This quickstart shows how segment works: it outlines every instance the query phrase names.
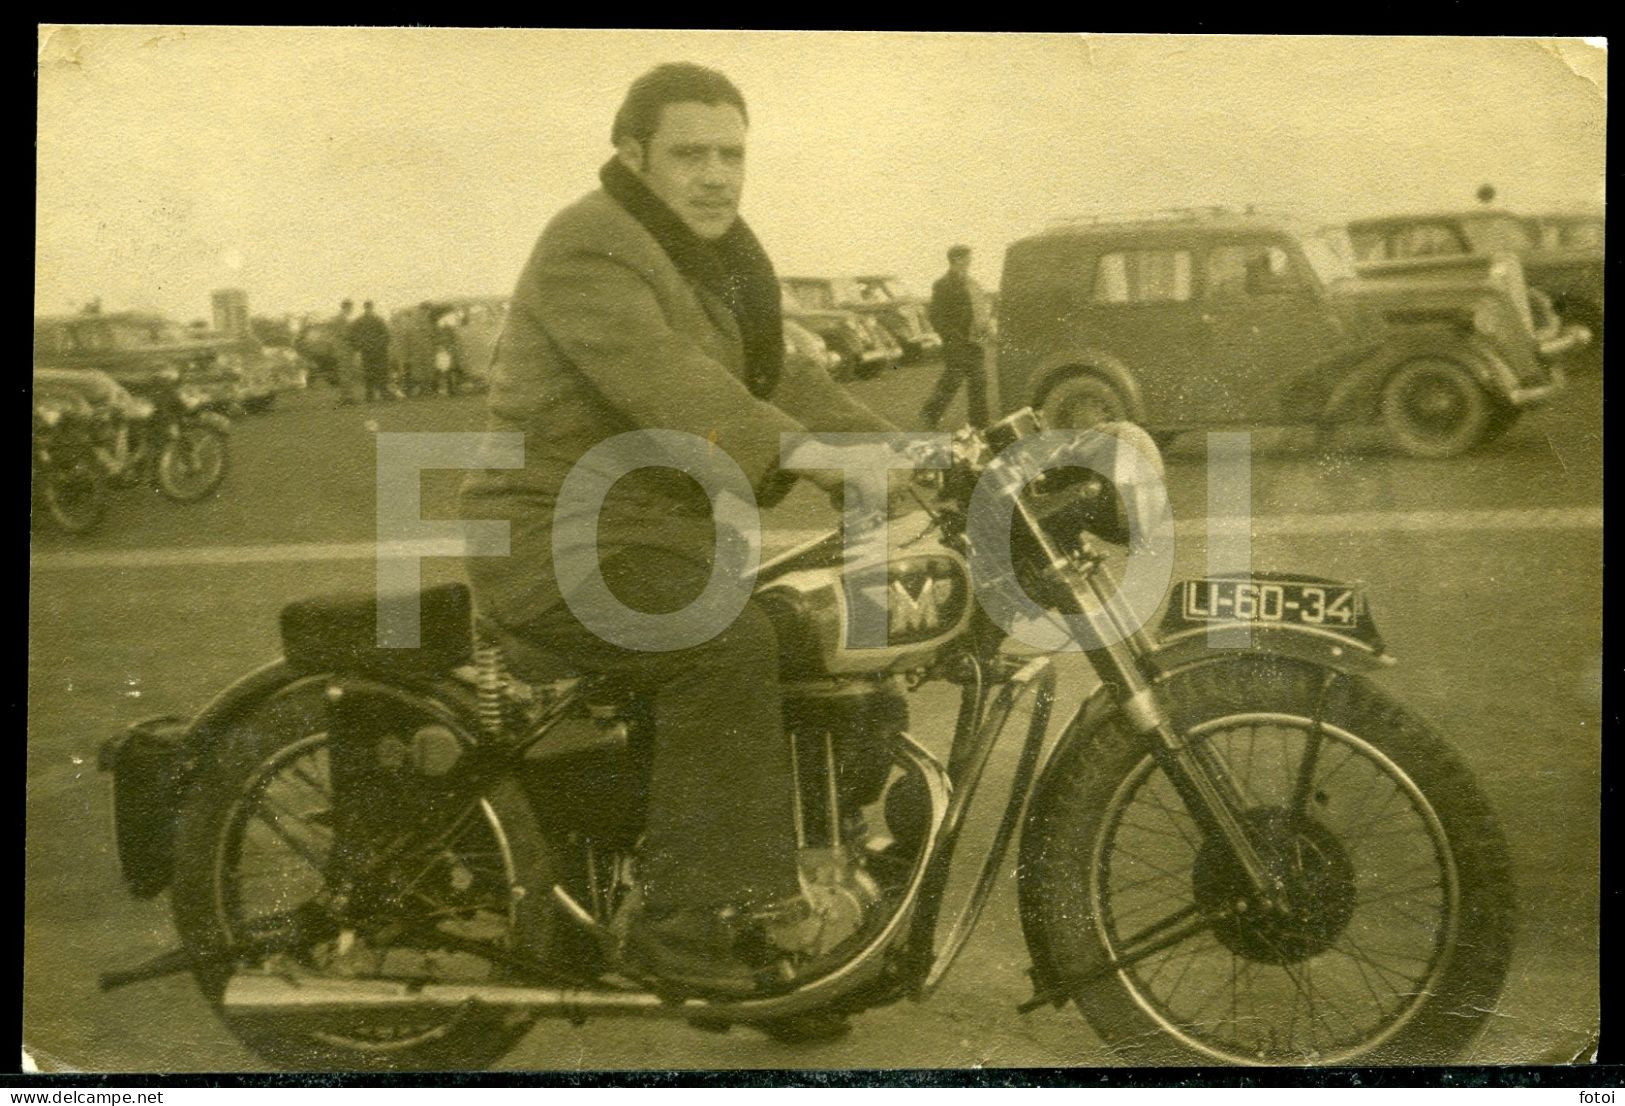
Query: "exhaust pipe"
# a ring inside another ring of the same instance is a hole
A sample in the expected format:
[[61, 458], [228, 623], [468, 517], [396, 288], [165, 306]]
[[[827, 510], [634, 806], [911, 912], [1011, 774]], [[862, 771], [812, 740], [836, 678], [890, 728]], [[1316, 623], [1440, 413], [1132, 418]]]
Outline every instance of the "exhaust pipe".
[[417, 984], [392, 981], [283, 976], [260, 973], [237, 973], [228, 982], [221, 1000], [225, 1013], [249, 1017], [283, 1015], [337, 1013], [360, 1010], [446, 1008], [470, 1004], [521, 1009], [548, 1015], [579, 1019], [594, 1015], [690, 1016], [708, 1007], [697, 999], [670, 1003], [653, 992], [604, 989], [535, 987], [498, 984]]

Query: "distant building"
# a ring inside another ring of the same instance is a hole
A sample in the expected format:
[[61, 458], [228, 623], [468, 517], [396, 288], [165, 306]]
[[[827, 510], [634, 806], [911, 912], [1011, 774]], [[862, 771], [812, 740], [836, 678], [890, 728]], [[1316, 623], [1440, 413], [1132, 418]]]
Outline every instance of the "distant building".
[[250, 335], [250, 322], [247, 293], [241, 289], [221, 289], [212, 293], [213, 319], [213, 328], [216, 332], [240, 336]]

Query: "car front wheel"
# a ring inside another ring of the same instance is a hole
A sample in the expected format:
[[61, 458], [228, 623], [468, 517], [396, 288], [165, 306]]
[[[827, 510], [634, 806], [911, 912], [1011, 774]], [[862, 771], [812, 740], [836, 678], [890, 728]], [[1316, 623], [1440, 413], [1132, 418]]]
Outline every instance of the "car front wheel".
[[1382, 423], [1394, 447], [1413, 457], [1440, 458], [1460, 455], [1482, 443], [1489, 431], [1493, 413], [1492, 400], [1471, 373], [1457, 362], [1442, 358], [1418, 358], [1397, 368], [1383, 388], [1380, 409]]

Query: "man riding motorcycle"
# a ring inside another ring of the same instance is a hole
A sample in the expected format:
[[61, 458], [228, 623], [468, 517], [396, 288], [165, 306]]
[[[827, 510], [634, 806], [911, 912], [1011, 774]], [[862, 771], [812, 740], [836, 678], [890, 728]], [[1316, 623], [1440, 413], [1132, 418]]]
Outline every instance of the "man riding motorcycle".
[[[653, 741], [646, 834], [639, 860], [640, 905], [627, 923], [628, 966], [680, 990], [714, 994], [749, 994], [781, 953], [797, 951], [797, 922], [804, 914], [790, 812], [791, 754], [783, 735], [776, 632], [754, 599], [719, 635], [687, 648], [654, 652], [598, 631], [618, 617], [615, 609], [590, 610], [556, 580], [555, 559], [562, 552], [585, 550], [599, 564], [610, 595], [634, 612], [665, 613], [689, 607], [702, 592], [719, 555], [704, 478], [737, 464], [765, 504], [785, 495], [796, 476], [779, 470], [780, 434], [808, 431], [891, 432], [897, 428], [857, 403], [819, 369], [784, 362], [779, 291], [772, 263], [737, 212], [743, 178], [747, 116], [743, 97], [724, 75], [695, 65], [670, 63], [635, 81], [612, 126], [615, 155], [600, 171], [602, 186], [562, 211], [545, 229], [518, 283], [493, 366], [488, 430], [524, 434], [524, 467], [471, 473], [462, 495], [464, 517], [509, 521], [511, 556], [468, 558], [468, 571], [479, 606], [511, 652], [540, 650], [587, 671], [610, 672], [653, 691]], [[566, 477], [589, 450], [617, 434], [637, 429], [681, 430], [711, 443], [713, 472], [644, 466], [615, 482], [598, 513], [580, 517], [559, 501]], [[838, 473], [807, 474], [833, 495], [840, 487]]]

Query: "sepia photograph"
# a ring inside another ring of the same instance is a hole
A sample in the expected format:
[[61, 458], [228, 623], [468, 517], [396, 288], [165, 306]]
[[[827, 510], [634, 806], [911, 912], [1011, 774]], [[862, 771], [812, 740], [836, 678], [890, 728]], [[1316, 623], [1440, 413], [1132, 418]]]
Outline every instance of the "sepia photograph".
[[1595, 1064], [1599, 1042], [1606, 39], [1588, 38], [38, 25], [22, 1007], [24, 1073], [831, 1071]]

